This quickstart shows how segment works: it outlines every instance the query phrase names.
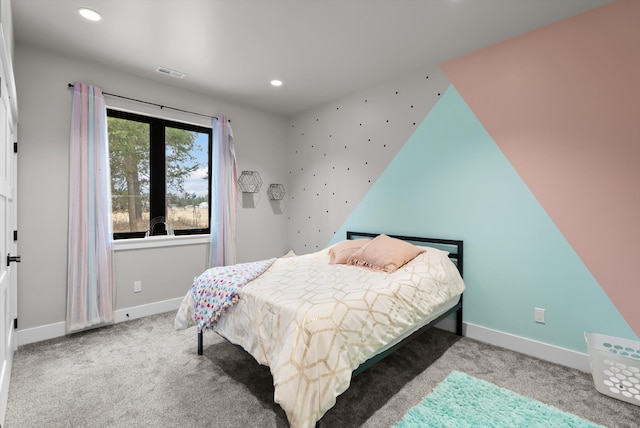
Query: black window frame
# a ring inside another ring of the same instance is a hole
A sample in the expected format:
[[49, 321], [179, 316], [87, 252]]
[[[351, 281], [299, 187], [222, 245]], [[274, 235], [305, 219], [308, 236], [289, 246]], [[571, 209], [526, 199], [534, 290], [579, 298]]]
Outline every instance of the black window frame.
[[[159, 217], [166, 217], [166, 153], [165, 136], [167, 127], [208, 134], [208, 150], [209, 154], [208, 169], [208, 194], [209, 214], [211, 209], [211, 190], [212, 168], [211, 156], [212, 150], [212, 128], [150, 116], [144, 115], [108, 108], [107, 116], [149, 124], [149, 172], [149, 202], [150, 220]], [[206, 220], [209, 226], [205, 228], [173, 229], [174, 235], [197, 235], [210, 233], [210, 218]], [[147, 231], [142, 232], [113, 232], [113, 240], [137, 238], [145, 238]], [[150, 236], [166, 235], [164, 224], [159, 224], [150, 231]]]

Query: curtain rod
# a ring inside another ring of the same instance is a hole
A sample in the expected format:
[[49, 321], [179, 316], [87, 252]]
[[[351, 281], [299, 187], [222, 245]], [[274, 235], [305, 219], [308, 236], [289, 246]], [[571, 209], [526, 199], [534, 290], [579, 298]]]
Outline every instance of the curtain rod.
[[[168, 109], [181, 112], [199, 116], [203, 117], [212, 118], [212, 117], [218, 120], [218, 118], [214, 116], [204, 114], [181, 109], [163, 105], [151, 102], [133, 98], [115, 94], [102, 91], [103, 95], [105, 95], [123, 99], [154, 106], [158, 107], [161, 109]], [[69, 88], [73, 88], [75, 84], [69, 83], [68, 86]], [[231, 121], [229, 118], [228, 120], [229, 124]]]

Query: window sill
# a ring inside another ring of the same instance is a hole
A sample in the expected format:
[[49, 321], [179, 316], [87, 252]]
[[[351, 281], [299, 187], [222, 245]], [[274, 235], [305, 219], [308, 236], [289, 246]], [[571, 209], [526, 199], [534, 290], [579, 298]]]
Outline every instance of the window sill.
[[114, 251], [122, 251], [138, 249], [145, 249], [165, 247], [183, 246], [187, 245], [210, 244], [210, 234], [205, 235], [191, 235], [169, 236], [154, 236], [143, 238], [138, 238], [117, 240], [113, 241], [113, 245]]

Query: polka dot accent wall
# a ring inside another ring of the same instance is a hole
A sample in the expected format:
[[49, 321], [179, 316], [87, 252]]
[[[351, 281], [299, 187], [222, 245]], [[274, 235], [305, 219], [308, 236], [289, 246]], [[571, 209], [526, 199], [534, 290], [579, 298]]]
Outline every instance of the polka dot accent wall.
[[437, 102], [450, 83], [439, 68], [435, 67], [394, 80], [293, 117], [289, 126], [287, 139], [289, 143], [287, 159], [287, 217], [289, 233], [289, 242], [296, 254], [304, 254], [324, 248], [344, 221], [418, 126]]

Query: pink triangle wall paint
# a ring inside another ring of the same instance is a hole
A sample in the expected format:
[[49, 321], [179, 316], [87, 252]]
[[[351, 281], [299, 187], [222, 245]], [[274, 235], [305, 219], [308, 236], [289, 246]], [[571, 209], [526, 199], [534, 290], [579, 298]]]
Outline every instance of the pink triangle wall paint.
[[441, 68], [579, 256], [636, 334], [640, 335], [640, 312], [636, 309], [640, 298], [640, 225], [640, 167], [640, 121], [637, 116], [640, 109], [640, 57], [637, 53], [637, 42], [640, 38], [640, 1], [621, 0], [444, 63]]

